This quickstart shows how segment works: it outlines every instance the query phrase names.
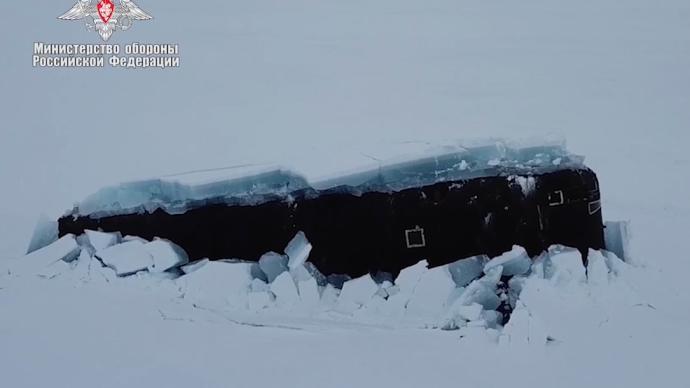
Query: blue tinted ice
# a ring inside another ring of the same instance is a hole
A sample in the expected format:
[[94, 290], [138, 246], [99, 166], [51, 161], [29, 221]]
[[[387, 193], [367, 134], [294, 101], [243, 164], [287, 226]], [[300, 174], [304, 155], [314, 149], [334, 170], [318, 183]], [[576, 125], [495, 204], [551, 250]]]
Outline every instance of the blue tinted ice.
[[353, 172], [333, 176], [310, 183], [301, 175], [279, 168], [242, 167], [218, 170], [223, 172], [220, 180], [216, 170], [212, 174], [200, 173], [188, 174], [122, 184], [102, 189], [78, 204], [71, 215], [82, 215], [103, 216], [155, 210], [161, 208], [171, 213], [181, 213], [192, 207], [197, 207], [206, 203], [260, 203], [268, 196], [286, 197], [293, 191], [312, 188], [319, 190], [334, 189], [356, 193], [366, 191], [395, 191], [442, 182], [455, 181], [491, 176], [504, 176], [510, 179], [544, 173], [562, 169], [583, 167], [583, 158], [568, 152], [563, 141], [537, 144], [516, 144], [494, 140], [472, 145], [448, 145], [388, 162], [365, 166]]
[[352, 173], [324, 179], [313, 184], [316, 189], [326, 189], [341, 186], [348, 186], [362, 190], [384, 191], [389, 190], [397, 191], [413, 187], [447, 181], [452, 181], [491, 176], [526, 176], [554, 171], [559, 169], [583, 167], [584, 158], [567, 152], [564, 142], [560, 141], [549, 144], [527, 145], [512, 145], [499, 141], [493, 141], [485, 144], [469, 146], [447, 146], [434, 149], [416, 157], [377, 165]]
[[172, 213], [183, 213], [191, 202], [209, 200], [220, 202], [233, 199], [238, 200], [245, 198], [249, 202], [256, 196], [279, 194], [286, 194], [292, 191], [309, 187], [307, 182], [303, 177], [282, 169], [242, 169], [233, 170], [229, 177], [215, 181], [206, 181], [197, 174], [179, 176], [125, 183], [101, 189], [78, 204], [73, 215], [88, 215], [101, 216], [146, 211], [151, 212], [160, 208]]

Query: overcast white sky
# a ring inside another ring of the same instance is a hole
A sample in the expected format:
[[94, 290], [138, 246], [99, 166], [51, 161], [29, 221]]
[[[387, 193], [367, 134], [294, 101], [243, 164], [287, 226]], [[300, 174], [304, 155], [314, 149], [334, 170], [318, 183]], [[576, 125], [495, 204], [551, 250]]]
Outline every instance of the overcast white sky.
[[347, 155], [404, 141], [476, 137], [522, 137], [551, 133], [566, 136], [573, 151], [587, 155], [590, 166], [599, 172], [605, 197], [626, 199], [628, 190], [640, 189], [643, 176], [650, 186], [635, 198], [670, 202], [688, 200], [688, 160], [670, 157], [686, 153], [690, 115], [690, 3], [684, 0], [484, 1], [448, 0], [315, 1], [303, 0], [173, 2], [158, 0], [138, 0], [138, 4], [156, 17], [152, 22], [137, 22], [130, 31], [115, 33], [111, 43], [154, 42], [181, 44], [182, 68], [173, 70], [55, 70], [31, 68], [32, 42], [97, 43], [100, 37], [85, 30], [81, 22], [59, 21], [55, 18], [73, 5], [73, 0], [39, 0], [28, 2], [0, 2], [0, 57], [0, 245], [12, 253], [24, 248], [37, 213], [44, 210], [53, 217], [102, 185], [176, 172], [251, 162], [275, 162], [291, 165], [312, 175], [347, 166]]

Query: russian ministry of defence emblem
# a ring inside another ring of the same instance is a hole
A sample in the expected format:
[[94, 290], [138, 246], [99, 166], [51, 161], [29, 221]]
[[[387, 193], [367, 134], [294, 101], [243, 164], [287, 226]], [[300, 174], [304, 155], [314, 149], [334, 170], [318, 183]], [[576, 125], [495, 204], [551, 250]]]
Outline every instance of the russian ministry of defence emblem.
[[[145, 12], [131, 0], [80, 0], [68, 11], [57, 19], [66, 20], [84, 20], [89, 31], [96, 31], [104, 41], [107, 41], [116, 30], [128, 30], [136, 20], [149, 20], [153, 17]], [[115, 5], [115, 1], [119, 3]]]

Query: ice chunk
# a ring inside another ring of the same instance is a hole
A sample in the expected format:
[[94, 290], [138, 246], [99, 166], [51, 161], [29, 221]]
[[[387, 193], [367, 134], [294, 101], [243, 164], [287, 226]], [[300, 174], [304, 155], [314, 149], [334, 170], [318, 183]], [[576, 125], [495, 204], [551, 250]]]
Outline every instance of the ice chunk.
[[553, 284], [561, 285], [565, 285], [577, 283], [586, 283], [586, 272], [583, 263], [582, 256], [577, 249], [560, 246], [551, 246], [548, 252], [549, 257], [547, 262], [548, 266], [545, 267], [545, 278], [550, 279]]
[[487, 271], [485, 276], [472, 282], [452, 304], [447, 310], [442, 321], [441, 326], [446, 329], [455, 329], [467, 325], [467, 321], [484, 322], [481, 324], [488, 328], [488, 324], [485, 319], [477, 318], [477, 309], [482, 310], [494, 310], [499, 307], [501, 300], [497, 294], [497, 285], [501, 278], [502, 274], [502, 266], [497, 266]]
[[535, 345], [542, 346], [546, 344], [549, 337], [548, 332], [544, 324], [530, 313], [528, 309], [522, 302], [518, 302], [516, 308], [513, 312], [510, 320], [504, 328], [501, 340], [501, 344]]
[[296, 284], [303, 281], [307, 281], [313, 278], [313, 277], [310, 272], [306, 269], [304, 265], [302, 265], [298, 267], [289, 271], [293, 279]]
[[298, 290], [300, 298], [302, 305], [311, 308], [315, 307], [318, 305], [320, 298], [318, 286], [316, 281], [313, 277], [309, 279], [298, 283]]
[[359, 278], [348, 281], [344, 284], [337, 303], [336, 310], [345, 313], [351, 313], [368, 303], [377, 292], [379, 287], [375, 282], [370, 275], [367, 274]]
[[307, 263], [304, 263], [304, 267], [315, 280], [320, 287], [324, 287], [327, 285], [328, 281], [327, 282], [327, 277], [321, 273], [315, 265], [309, 262], [305, 262]]
[[630, 249], [629, 245], [630, 235], [630, 227], [629, 222], [625, 221], [613, 222], [609, 221], [605, 223], [604, 233], [606, 250], [607, 250], [615, 254], [622, 260], [626, 262], [630, 262]]
[[120, 242], [120, 235], [117, 233], [106, 233], [98, 231], [86, 230], [85, 233], [89, 243], [96, 251], [102, 250], [117, 244]]
[[133, 274], [139, 271], [144, 270], [153, 265], [153, 259], [146, 249], [144, 244], [138, 241], [132, 241], [121, 244], [112, 246], [96, 252], [96, 256], [107, 266], [113, 269], [119, 277]]
[[545, 278], [545, 267], [549, 266], [548, 259], [548, 252], [542, 252], [539, 256], [534, 259], [530, 271], [530, 275], [535, 276], [542, 279]]
[[172, 214], [185, 212], [190, 201], [198, 201], [218, 198], [245, 197], [249, 194], [261, 194], [278, 193], [288, 188], [295, 190], [308, 187], [306, 180], [297, 174], [276, 167], [248, 167], [247, 166], [216, 171], [211, 177], [200, 173], [182, 174], [165, 178], [126, 183], [104, 188], [86, 198], [77, 205], [71, 215], [87, 215], [94, 214], [105, 215], [126, 214], [136, 210], [152, 211], [161, 207]]
[[201, 259], [203, 260], [198, 260], [191, 263], [187, 265], [185, 265], [181, 267], [182, 271], [186, 274], [189, 274], [203, 267], [209, 263], [211, 261], [208, 259]]
[[[527, 279], [527, 275], [523, 276], [515, 276], [511, 278], [508, 282], [508, 300], [511, 307], [514, 308], [525, 285]], [[540, 277], [536, 276], [538, 278]]]
[[587, 275], [587, 280], [589, 284], [594, 285], [603, 285], [608, 283], [609, 275], [609, 270], [606, 264], [606, 260], [600, 251], [597, 251], [590, 249], [588, 254]]
[[530, 269], [532, 262], [525, 249], [519, 246], [513, 246], [512, 250], [492, 259], [485, 265], [484, 270], [485, 273], [493, 268], [499, 266], [503, 266], [503, 276], [508, 276], [521, 275], [527, 273]]
[[20, 260], [14, 262], [10, 269], [10, 272], [24, 274], [35, 274], [59, 261], [69, 262], [74, 260], [79, 256], [81, 249], [77, 243], [74, 235], [69, 234], [49, 245], [33, 252], [25, 256]]
[[602, 250], [601, 252], [605, 259], [606, 264], [611, 274], [618, 276], [624, 273], [628, 269], [628, 265], [624, 262], [616, 255], [610, 252]]
[[388, 298], [388, 297], [392, 294], [388, 292], [394, 287], [394, 285], [391, 281], [387, 280], [385, 280], [380, 284], [379, 289], [377, 292], [377, 295], [384, 299]]
[[483, 310], [480, 317], [480, 320], [485, 322], [487, 328], [497, 328], [501, 324], [503, 319], [503, 315], [499, 312], [494, 310]]
[[291, 276], [288, 272], [283, 272], [277, 276], [270, 286], [271, 290], [276, 297], [276, 304], [278, 307], [289, 308], [296, 304], [299, 300], [298, 290]]
[[343, 274], [332, 274], [327, 277], [327, 283], [334, 286], [336, 288], [340, 290], [343, 288], [344, 283], [352, 279], [351, 278], [351, 277], [347, 275]]
[[283, 255], [281, 255], [275, 252], [268, 252], [262, 256], [259, 260], [259, 265], [261, 269], [266, 275], [268, 283], [272, 283], [277, 277], [288, 270], [288, 259]]
[[327, 284], [323, 290], [321, 297], [321, 305], [327, 309], [332, 308], [336, 305], [340, 293], [340, 289], [336, 288], [333, 284]]
[[290, 241], [285, 249], [285, 253], [289, 259], [288, 266], [290, 269], [294, 269], [304, 264], [308, 258], [309, 255], [312, 249], [312, 246], [307, 239], [304, 233], [300, 231], [296, 234], [294, 238]]
[[257, 292], [270, 291], [270, 287], [267, 283], [260, 279], [254, 278], [251, 283], [250, 286], [250, 290], [253, 292]]
[[498, 266], [487, 271], [486, 275], [484, 277], [474, 281], [468, 286], [460, 297], [453, 305], [456, 306], [470, 305], [474, 303], [481, 304], [485, 310], [495, 310], [500, 304], [500, 300], [496, 293], [497, 285], [501, 278], [502, 274], [502, 267]]
[[400, 316], [405, 313], [405, 309], [409, 301], [413, 294], [415, 288], [424, 274], [428, 271], [428, 262], [424, 260], [416, 264], [401, 271], [395, 282], [395, 286], [388, 289], [389, 297], [385, 305], [380, 309], [384, 314], [390, 316]]
[[449, 265], [448, 267], [453, 279], [458, 287], [465, 287], [482, 274], [485, 264], [488, 260], [488, 257], [484, 256], [477, 256], [459, 260]]
[[407, 315], [419, 319], [434, 319], [434, 321], [442, 314], [447, 307], [448, 298], [455, 289], [456, 285], [452, 278], [447, 266], [434, 268], [429, 270], [423, 274], [414, 291], [407, 305]]
[[395, 281], [395, 285], [399, 287], [401, 293], [411, 293], [417, 285], [421, 278], [428, 270], [428, 263], [425, 259], [412, 266], [407, 268], [403, 269], [398, 276]]
[[448, 297], [447, 304], [447, 306], [451, 306], [461, 297], [465, 290], [465, 287], [456, 287], [451, 293]]
[[258, 279], [264, 282], [268, 281], [266, 274], [262, 271], [258, 262], [254, 262], [251, 267], [251, 268], [250, 272], [253, 279]]
[[320, 297], [317, 281], [307, 269], [305, 265], [301, 265], [289, 271], [289, 272], [294, 282], [297, 286], [301, 302], [303, 307], [311, 308], [316, 306], [318, 304]]
[[47, 246], [58, 240], [59, 234], [59, 229], [58, 222], [51, 219], [42, 214], [37, 223], [35, 228], [27, 250], [27, 254], [31, 253]]
[[197, 268], [176, 280], [176, 282], [184, 292], [185, 298], [189, 299], [198, 305], [215, 308], [221, 308], [227, 306], [238, 308], [245, 308], [250, 286], [253, 280], [251, 276], [251, 263], [216, 261], [202, 261], [193, 265]]
[[144, 245], [145, 250], [150, 254], [153, 260], [153, 264], [148, 268], [149, 272], [156, 273], [160, 273], [179, 266], [187, 264], [189, 261], [187, 254], [181, 247], [167, 240], [158, 239]]

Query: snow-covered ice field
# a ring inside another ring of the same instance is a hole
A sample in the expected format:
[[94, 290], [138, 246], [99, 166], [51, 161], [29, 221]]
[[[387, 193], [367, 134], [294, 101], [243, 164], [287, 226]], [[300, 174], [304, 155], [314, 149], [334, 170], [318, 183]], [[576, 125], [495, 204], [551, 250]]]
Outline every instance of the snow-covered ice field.
[[[56, 218], [78, 200], [108, 184], [181, 172], [252, 163], [284, 163], [314, 178], [414, 148], [460, 138], [564, 136], [573, 152], [584, 155], [601, 180], [604, 219], [632, 221], [632, 262], [605, 280], [555, 286], [550, 280], [534, 279], [520, 297], [536, 326], [516, 325], [514, 341], [493, 341], [481, 331], [469, 334], [350, 319], [316, 318], [290, 314], [256, 316], [196, 308], [178, 300], [174, 291], [148, 279], [82, 281], [77, 274], [47, 278], [0, 275], [0, 387], [120, 387], [370, 386], [577, 387], [687, 387], [685, 354], [690, 347], [690, 294], [685, 283], [690, 266], [687, 245], [690, 229], [688, 131], [690, 123], [690, 3], [681, 0], [581, 1], [340, 1], [206, 1], [199, 17], [198, 4], [143, 0], [137, 2], [157, 19], [112, 37], [116, 43], [155, 41], [180, 43], [183, 67], [173, 71], [76, 71], [31, 69], [30, 55], [32, 42], [92, 42], [82, 25], [55, 21], [73, 2], [40, 1], [36, 3], [1, 2], [0, 50], [0, 269], [23, 254], [40, 213]], [[551, 336], [547, 345], [519, 340], [533, 335]]]

